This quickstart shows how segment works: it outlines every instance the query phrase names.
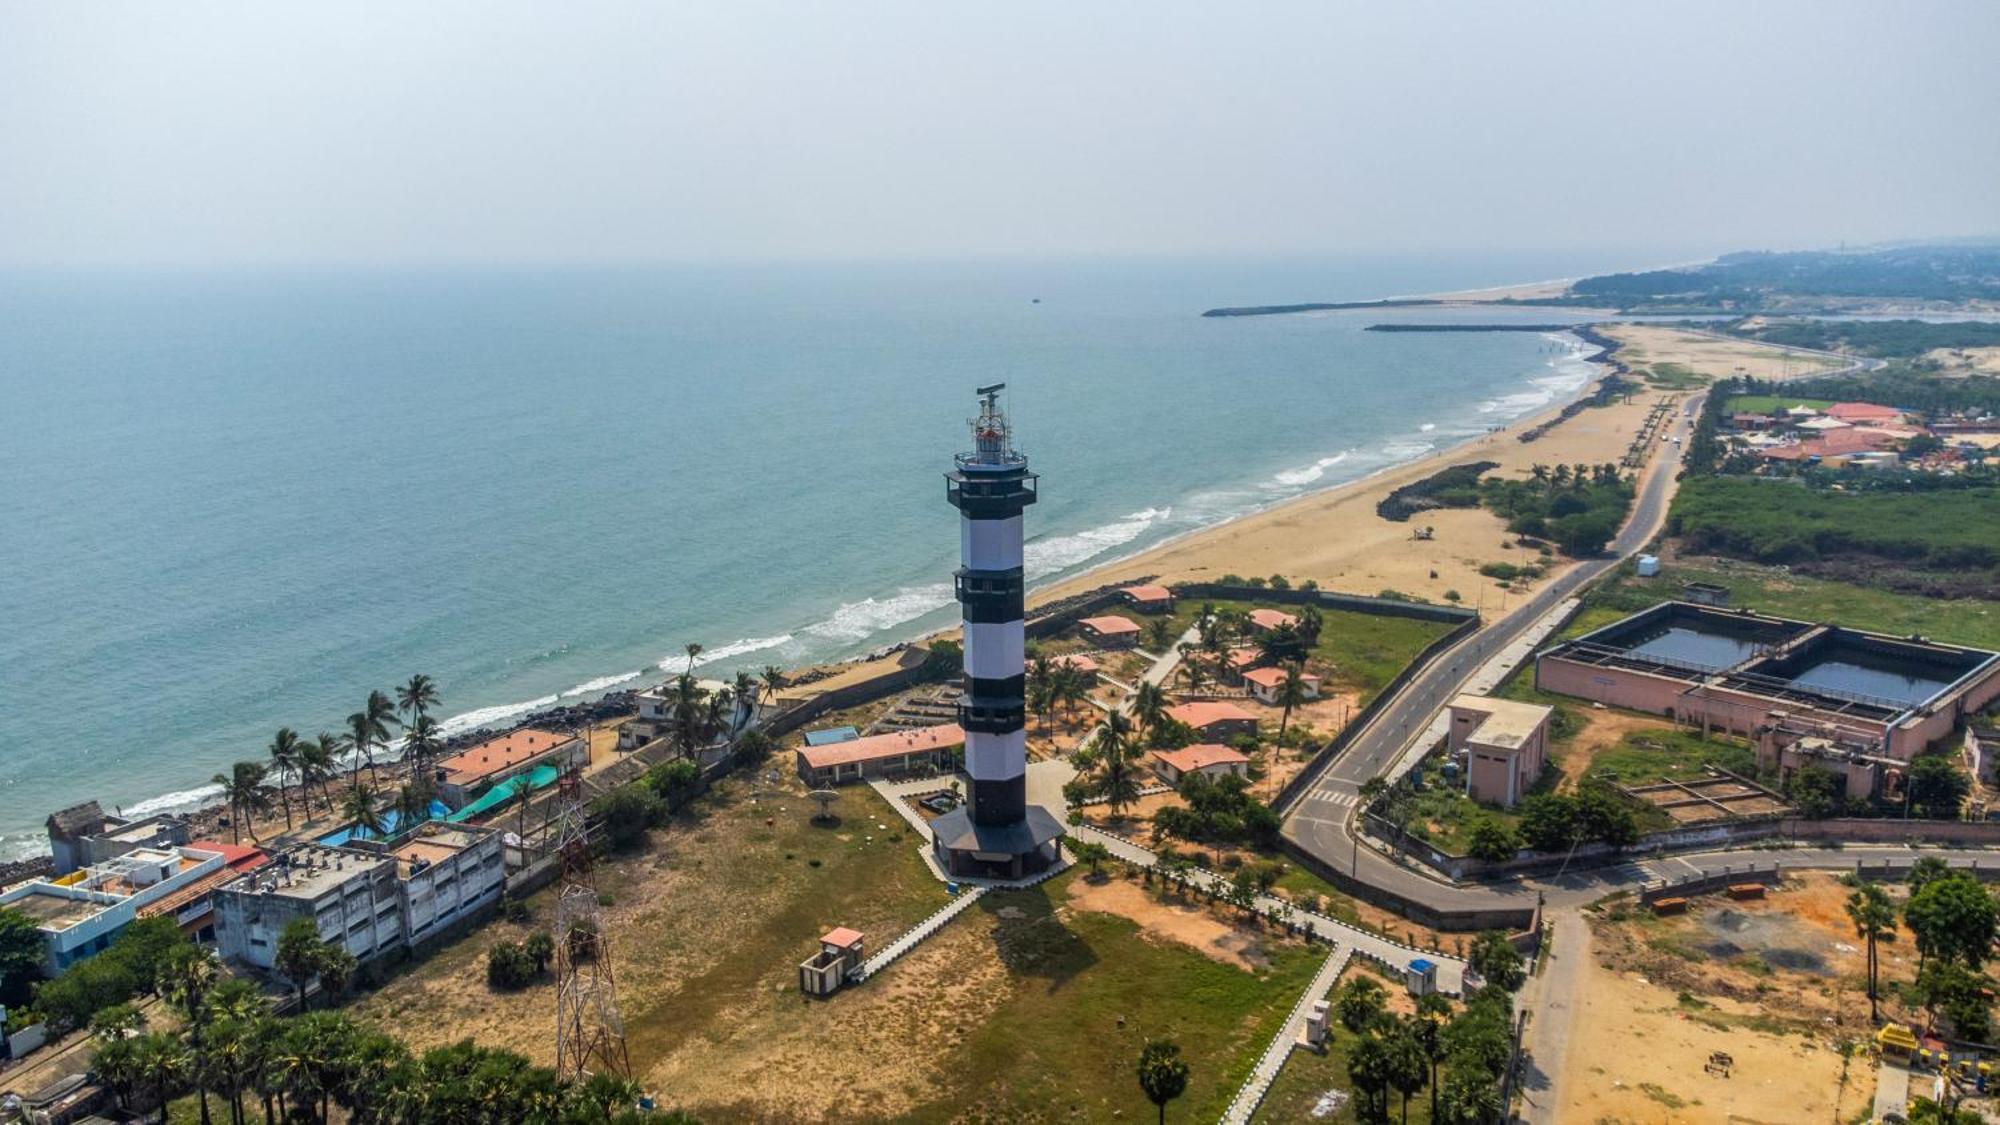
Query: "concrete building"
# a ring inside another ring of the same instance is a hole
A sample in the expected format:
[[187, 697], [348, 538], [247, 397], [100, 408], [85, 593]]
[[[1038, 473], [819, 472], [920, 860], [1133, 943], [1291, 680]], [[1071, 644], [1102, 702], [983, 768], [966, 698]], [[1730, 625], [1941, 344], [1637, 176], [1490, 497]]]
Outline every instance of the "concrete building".
[[1080, 619], [1077, 623], [1081, 636], [1087, 641], [1105, 649], [1119, 649], [1132, 647], [1137, 644], [1142, 631], [1140, 626], [1128, 618], [1116, 615], [1105, 615]]
[[560, 771], [571, 766], [581, 767], [588, 764], [588, 748], [582, 736], [533, 728], [523, 728], [487, 740], [437, 763], [439, 797], [455, 809], [464, 807], [490, 787], [546, 765]]
[[[1251, 668], [1242, 673], [1241, 679], [1254, 699], [1271, 706], [1281, 706], [1281, 694], [1288, 677], [1287, 669], [1275, 667]], [[1304, 700], [1318, 699], [1320, 693], [1321, 677], [1315, 674], [1301, 671], [1300, 676]]]
[[1200, 774], [1215, 779], [1225, 776], [1247, 777], [1249, 760], [1243, 753], [1218, 743], [1200, 743], [1173, 750], [1155, 750], [1151, 755], [1155, 771], [1166, 783], [1177, 786], [1188, 774]]
[[1153, 584], [1141, 584], [1122, 588], [1119, 592], [1125, 603], [1142, 613], [1164, 613], [1173, 611], [1174, 597], [1170, 589], [1163, 585]]
[[[679, 698], [676, 682], [671, 681], [637, 692], [634, 697], [636, 716], [619, 727], [619, 749], [632, 750], [658, 739], [671, 736], [676, 724], [674, 713]], [[729, 686], [720, 680], [697, 680], [697, 685], [704, 694], [704, 707], [707, 695]], [[746, 705], [738, 704], [736, 718], [741, 719], [746, 709]]]
[[1174, 720], [1184, 723], [1206, 738], [1218, 740], [1248, 735], [1253, 736], [1257, 733], [1257, 717], [1237, 705], [1225, 701], [1197, 700], [1176, 705], [1167, 710], [1167, 715]]
[[44, 970], [53, 974], [108, 947], [121, 931], [138, 917], [139, 909], [225, 868], [223, 854], [187, 847], [161, 848], [142, 847], [50, 879], [35, 879], [0, 892], [0, 905], [21, 911], [34, 921], [44, 940]]
[[401, 907], [397, 897], [396, 859], [378, 852], [306, 844], [280, 851], [266, 868], [248, 874], [218, 889], [214, 895], [215, 934], [219, 953], [227, 960], [267, 971], [273, 970], [280, 932], [295, 918], [312, 918], [323, 941], [343, 947], [358, 960], [368, 960], [404, 945]]
[[170, 848], [188, 845], [191, 833], [188, 821], [184, 817], [165, 813], [134, 820], [104, 813], [97, 801], [93, 800], [60, 810], [48, 817], [45, 823], [54, 861], [54, 873], [62, 876], [87, 865], [104, 862], [138, 848]]
[[1966, 647], [1678, 602], [1667, 602], [1543, 651], [1536, 661], [1536, 684], [1540, 689], [1673, 719], [1698, 728], [1756, 739], [1769, 727], [1815, 734], [1901, 764], [1909, 761], [2000, 696], [2000, 654]]
[[862, 932], [846, 927], [837, 927], [822, 936], [818, 952], [799, 965], [799, 980], [801, 991], [808, 996], [823, 997], [830, 995], [844, 986], [850, 974], [864, 963], [864, 936]]
[[260, 848], [217, 841], [197, 840], [190, 846], [196, 850], [220, 853], [225, 858], [223, 867], [137, 909], [137, 918], [142, 919], [158, 916], [170, 917], [189, 939], [201, 943], [213, 943], [213, 893], [223, 885], [268, 863], [270, 857]]
[[1048, 808], [1027, 802], [1025, 734], [1024, 511], [1038, 499], [1038, 478], [1029, 471], [1026, 456], [1013, 447], [1008, 419], [997, 403], [1002, 383], [980, 388], [981, 412], [972, 423], [973, 450], [954, 456], [954, 470], [946, 474], [947, 500], [960, 512], [961, 566], [954, 575], [955, 598], [961, 603], [964, 690], [959, 707], [959, 723], [965, 734], [965, 767], [970, 779], [968, 802], [932, 822], [934, 856], [952, 874], [1013, 879], [1047, 868], [1059, 860], [1063, 824]]
[[811, 788], [826, 788], [870, 778], [948, 769], [953, 761], [953, 752], [966, 743], [966, 733], [959, 724], [950, 723], [814, 745], [803, 745], [795, 751], [795, 768], [800, 778]]
[[1519, 803], [1539, 778], [1546, 763], [1548, 726], [1553, 710], [1548, 706], [1467, 694], [1454, 698], [1449, 705], [1448, 752], [1465, 755], [1467, 793], [1473, 800], [1510, 808]]
[[222, 886], [214, 894], [215, 938], [224, 959], [271, 972], [280, 933], [293, 918], [313, 918], [322, 940], [342, 946], [362, 961], [420, 943], [498, 900], [505, 887], [503, 840], [498, 830], [432, 821], [393, 841], [336, 848], [313, 844], [298, 845], [276, 854], [271, 864]]

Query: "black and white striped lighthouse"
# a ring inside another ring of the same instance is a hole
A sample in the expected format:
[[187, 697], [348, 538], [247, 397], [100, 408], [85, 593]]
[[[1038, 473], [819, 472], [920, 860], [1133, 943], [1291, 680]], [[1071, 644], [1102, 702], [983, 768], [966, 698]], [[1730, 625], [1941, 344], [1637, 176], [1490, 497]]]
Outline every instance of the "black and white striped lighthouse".
[[1026, 457], [1014, 448], [1008, 420], [998, 402], [1004, 383], [979, 388], [980, 414], [971, 422], [973, 448], [956, 455], [954, 469], [946, 475], [948, 501], [961, 512], [961, 566], [955, 573], [955, 591], [962, 608], [964, 675], [960, 722], [965, 731], [965, 767], [970, 780], [969, 805], [932, 823], [939, 860], [957, 875], [1015, 878], [1046, 867], [1056, 856], [1063, 829], [1053, 813], [1027, 800], [1025, 735], [1024, 510], [1037, 500], [1038, 477], [1029, 471]]

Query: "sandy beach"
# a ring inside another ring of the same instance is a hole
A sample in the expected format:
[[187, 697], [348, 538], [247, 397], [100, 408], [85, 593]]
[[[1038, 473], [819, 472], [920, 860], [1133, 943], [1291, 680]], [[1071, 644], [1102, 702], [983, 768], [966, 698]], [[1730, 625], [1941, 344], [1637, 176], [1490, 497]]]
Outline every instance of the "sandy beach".
[[[1528, 563], [1535, 555], [1512, 545], [1501, 519], [1484, 510], [1458, 509], [1426, 512], [1408, 522], [1391, 522], [1376, 515], [1376, 506], [1390, 491], [1452, 465], [1481, 460], [1499, 463], [1492, 476], [1524, 478], [1535, 464], [1601, 464], [1622, 458], [1649, 410], [1663, 398], [1681, 400], [1691, 392], [1641, 388], [1626, 401], [1584, 410], [1529, 443], [1518, 440], [1521, 432], [1558, 416], [1567, 401], [1436, 454], [1179, 539], [1035, 592], [1031, 602], [1041, 604], [1107, 583], [1155, 574], [1163, 582], [1210, 580], [1232, 573], [1245, 577], [1283, 575], [1294, 582], [1310, 579], [1333, 591], [1373, 595], [1389, 589], [1439, 602], [1455, 590], [1466, 606], [1500, 603], [1501, 584], [1476, 572], [1486, 562]], [[1806, 359], [1775, 347], [1743, 341], [1725, 341], [1669, 328], [1621, 325], [1599, 328], [1621, 344], [1618, 357], [1628, 363], [1678, 362], [1708, 377], [1726, 377], [1740, 371], [1766, 378], [1806, 372]], [[1416, 539], [1417, 529], [1431, 527], [1432, 539]], [[1660, 459], [1648, 456], [1647, 471]]]

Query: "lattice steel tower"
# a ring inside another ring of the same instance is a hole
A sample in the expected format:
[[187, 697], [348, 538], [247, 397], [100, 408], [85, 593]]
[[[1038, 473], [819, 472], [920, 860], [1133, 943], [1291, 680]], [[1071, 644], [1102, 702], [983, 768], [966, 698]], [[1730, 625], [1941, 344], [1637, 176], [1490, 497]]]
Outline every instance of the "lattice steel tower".
[[580, 1081], [594, 1073], [608, 1073], [630, 1079], [630, 1069], [605, 926], [593, 874], [586, 805], [580, 771], [570, 766], [559, 776], [557, 841], [562, 867], [561, 889], [557, 903], [555, 929], [557, 1076], [563, 1081]]

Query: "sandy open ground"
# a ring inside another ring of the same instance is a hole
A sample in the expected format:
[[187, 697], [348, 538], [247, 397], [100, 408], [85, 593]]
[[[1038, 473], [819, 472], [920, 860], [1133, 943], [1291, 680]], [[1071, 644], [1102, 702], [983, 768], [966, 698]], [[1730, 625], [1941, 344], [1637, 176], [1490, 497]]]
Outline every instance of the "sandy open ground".
[[[1652, 405], [1664, 397], [1682, 397], [1687, 393], [1642, 389], [1627, 402], [1584, 410], [1532, 442], [1520, 442], [1519, 432], [1559, 414], [1560, 405], [1432, 456], [1180, 539], [1035, 593], [1037, 604], [1103, 584], [1153, 574], [1168, 583], [1218, 578], [1225, 574], [1315, 579], [1327, 588], [1367, 595], [1390, 589], [1440, 601], [1447, 590], [1457, 590], [1466, 606], [1499, 605], [1501, 593], [1494, 580], [1476, 574], [1483, 562], [1531, 562], [1533, 553], [1504, 547], [1504, 521], [1483, 510], [1460, 509], [1425, 512], [1403, 524], [1381, 519], [1374, 508], [1390, 491], [1449, 466], [1477, 460], [1498, 461], [1494, 476], [1520, 478], [1535, 464], [1618, 462]], [[1740, 368], [1764, 378], [1807, 373], [1808, 359], [1763, 344], [1721, 340], [1661, 327], [1618, 325], [1604, 331], [1639, 352], [1645, 362], [1679, 362], [1708, 377], [1725, 377]], [[1424, 525], [1433, 528], [1433, 540], [1417, 540], [1413, 533]]]

